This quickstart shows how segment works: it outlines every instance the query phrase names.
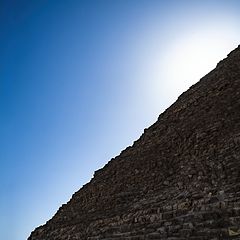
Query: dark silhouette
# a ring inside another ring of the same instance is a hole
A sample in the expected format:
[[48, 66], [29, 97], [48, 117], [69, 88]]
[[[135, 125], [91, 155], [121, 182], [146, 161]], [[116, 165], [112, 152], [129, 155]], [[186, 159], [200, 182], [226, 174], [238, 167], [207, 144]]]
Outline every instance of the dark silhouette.
[[95, 172], [94, 178], [77, 192], [73, 196], [71, 200], [60, 208], [54, 217], [43, 226], [38, 227], [30, 236], [29, 240], [68, 240], [126, 239], [130, 240], [153, 239], [190, 239], [194, 240], [215, 239], [240, 239], [240, 96], [240, 46], [219, 63], [216, 68], [180, 96], [176, 102], [163, 113], [159, 117], [156, 123], [144, 131], [143, 135], [129, 147], [99, 170]]

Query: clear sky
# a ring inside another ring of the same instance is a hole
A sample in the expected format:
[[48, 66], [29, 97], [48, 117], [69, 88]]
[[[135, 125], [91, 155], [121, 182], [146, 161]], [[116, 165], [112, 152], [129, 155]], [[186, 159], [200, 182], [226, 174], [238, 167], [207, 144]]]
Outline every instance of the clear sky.
[[214, 68], [219, 60], [223, 58], [240, 43], [240, 1], [224, 0], [175, 1], [135, 0], [50, 0], [1, 0], [0, 5], [0, 170], [0, 240], [25, 240], [34, 228], [46, 222], [62, 204], [68, 201], [73, 193], [90, 180], [94, 172], [140, 136], [144, 129], [156, 121], [159, 114], [172, 104], [181, 92], [185, 90], [210, 70]]

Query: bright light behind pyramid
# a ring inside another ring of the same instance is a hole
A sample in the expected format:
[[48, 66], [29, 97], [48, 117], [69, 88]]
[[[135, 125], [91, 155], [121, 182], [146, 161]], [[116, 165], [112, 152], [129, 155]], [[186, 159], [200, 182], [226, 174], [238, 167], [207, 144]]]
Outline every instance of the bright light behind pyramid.
[[202, 77], [210, 71], [215, 68], [217, 63], [222, 59], [225, 58], [230, 51], [237, 47], [238, 43], [238, 38], [235, 36], [237, 32], [229, 32], [229, 29], [225, 31], [223, 29], [219, 32], [213, 29], [208, 31], [204, 30], [199, 32], [195, 31], [185, 35], [183, 38], [177, 39], [170, 44], [170, 53], [167, 54], [167, 58], [165, 60], [164, 69], [167, 79], [166, 86], [166, 90], [174, 91], [177, 95], [186, 90], [193, 84], [197, 82]]

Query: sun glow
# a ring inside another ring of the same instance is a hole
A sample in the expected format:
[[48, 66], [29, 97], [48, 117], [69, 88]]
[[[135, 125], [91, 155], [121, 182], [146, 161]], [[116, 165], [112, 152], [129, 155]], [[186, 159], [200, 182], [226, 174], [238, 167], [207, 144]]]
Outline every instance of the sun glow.
[[175, 91], [175, 93], [179, 95], [182, 92], [186, 90], [193, 84], [197, 82], [202, 77], [210, 71], [215, 68], [217, 63], [222, 59], [226, 57], [229, 52], [233, 49], [237, 47], [238, 43], [238, 39], [236, 36], [236, 32], [232, 31], [232, 32], [228, 29], [221, 29], [217, 32], [216, 28], [211, 28], [211, 31], [204, 30], [200, 31], [191, 32], [185, 35], [181, 38], [176, 39], [170, 46], [169, 51], [164, 62], [164, 70], [166, 78], [166, 84], [167, 90]]

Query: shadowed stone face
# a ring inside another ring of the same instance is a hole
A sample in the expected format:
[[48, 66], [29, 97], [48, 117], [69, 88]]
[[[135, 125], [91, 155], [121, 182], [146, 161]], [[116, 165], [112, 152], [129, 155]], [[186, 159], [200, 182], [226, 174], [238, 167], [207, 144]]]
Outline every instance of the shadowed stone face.
[[190, 239], [194, 240], [217, 239], [240, 239], [240, 46], [219, 63], [216, 68], [204, 77], [187, 91], [182, 94], [175, 103], [159, 116], [157, 122], [144, 131], [143, 135], [130, 147], [126, 148], [121, 154], [110, 161], [101, 169], [95, 172], [94, 178], [87, 184], [72, 196], [71, 200], [60, 208], [53, 218], [44, 225], [37, 228], [28, 239], [33, 240], [92, 240], [103, 239], [108, 240], [177, 239]]

